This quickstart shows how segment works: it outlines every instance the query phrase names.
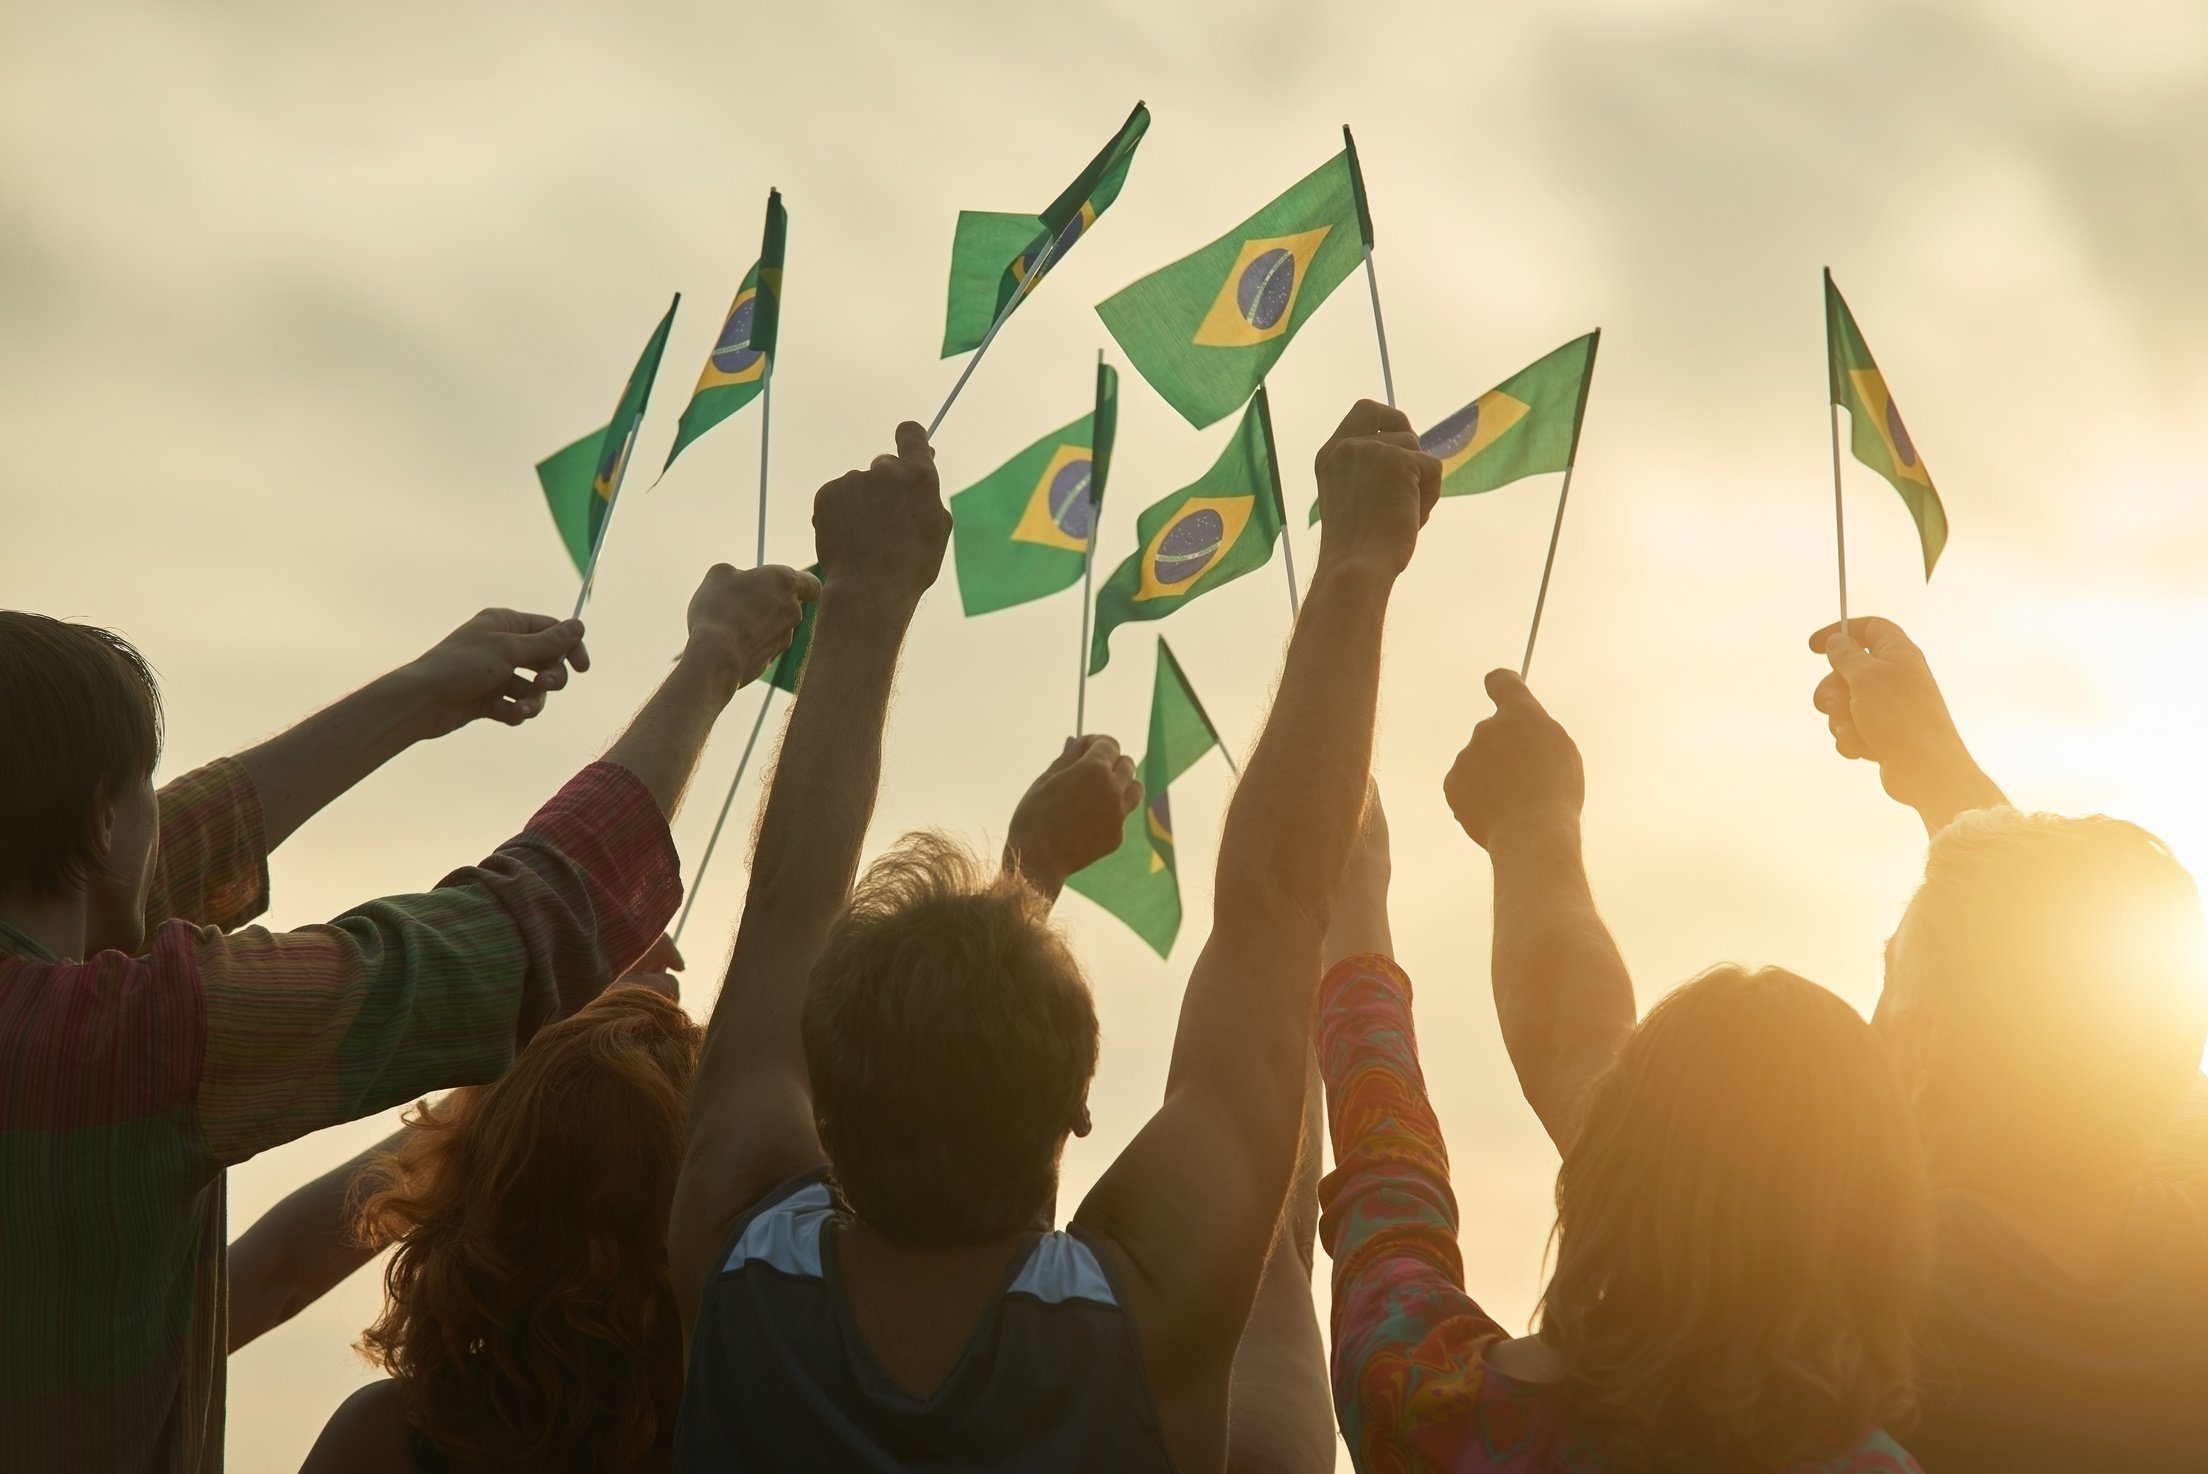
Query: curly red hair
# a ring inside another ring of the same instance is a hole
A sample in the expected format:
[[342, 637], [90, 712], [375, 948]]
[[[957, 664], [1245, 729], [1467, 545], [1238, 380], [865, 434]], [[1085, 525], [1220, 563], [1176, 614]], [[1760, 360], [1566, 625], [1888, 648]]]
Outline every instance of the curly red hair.
[[416, 1107], [413, 1135], [370, 1175], [380, 1186], [360, 1207], [357, 1230], [369, 1244], [398, 1243], [385, 1273], [386, 1304], [359, 1348], [400, 1383], [413, 1425], [459, 1470], [643, 1470], [668, 1468], [683, 1373], [679, 1317], [665, 1249], [667, 1221], [683, 1150], [687, 1098], [703, 1035], [674, 1001], [639, 986], [615, 986], [571, 1017], [542, 1030], [501, 1080]]

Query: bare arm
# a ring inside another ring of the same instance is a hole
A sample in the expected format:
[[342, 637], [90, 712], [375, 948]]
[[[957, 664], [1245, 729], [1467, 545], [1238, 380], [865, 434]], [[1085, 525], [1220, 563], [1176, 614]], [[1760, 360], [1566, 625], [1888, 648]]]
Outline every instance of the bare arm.
[[1134, 777], [1134, 764], [1108, 735], [1068, 739], [1062, 752], [1027, 789], [1009, 823], [1002, 864], [1005, 872], [1020, 875], [1036, 892], [1055, 904], [1067, 877], [1113, 852], [1122, 840], [1124, 819], [1142, 799], [1142, 784]]
[[715, 1005], [691, 1099], [688, 1142], [670, 1225], [670, 1262], [687, 1327], [716, 1252], [736, 1219], [773, 1185], [823, 1161], [798, 1025], [806, 982], [855, 880], [861, 848], [877, 797], [883, 730], [900, 650], [917, 603], [939, 570], [950, 527], [924, 433], [909, 423], [898, 428], [898, 451], [821, 489], [814, 520], [825, 586], [804, 680], [780, 749], [755, 844], [749, 888], [726, 979]]
[[1585, 783], [1578, 749], [1514, 673], [1496, 670], [1485, 682], [1498, 711], [1478, 726], [1444, 783], [1450, 806], [1469, 836], [1488, 850], [1494, 869], [1492, 985], [1503, 1037], [1525, 1095], [1560, 1151], [1568, 1149], [1580, 1128], [1588, 1086], [1611, 1064], [1636, 1018], [1631, 977], [1594, 903], [1581, 856], [1580, 822]]
[[1318, 458], [1326, 535], [1270, 718], [1229, 808], [1219, 856], [1213, 928], [1186, 987], [1163, 1106], [1083, 1202], [1076, 1219], [1117, 1249], [1169, 1437], [1188, 1467], [1208, 1465], [1225, 1434], [1221, 1412], [1231, 1362], [1294, 1167], [1303, 1118], [1310, 1021], [1332, 896], [1356, 832], [1369, 765], [1383, 626], [1388, 599], [1438, 491], [1439, 462], [1419, 451], [1402, 415], [1369, 402], [1358, 405]]
[[1936, 835], [1964, 811], [2007, 805], [2008, 799], [1967, 750], [1923, 653], [1896, 624], [1875, 616], [1852, 619], [1845, 634], [1836, 623], [1811, 636], [1811, 649], [1827, 657], [1832, 669], [1815, 690], [1814, 705], [1825, 715], [1841, 756], [1876, 762], [1886, 793], [1917, 811], [1929, 835]]
[[258, 789], [268, 848], [273, 849], [311, 817], [415, 742], [440, 736], [481, 718], [516, 726], [542, 711], [549, 693], [565, 686], [570, 668], [588, 670], [582, 623], [500, 609], [485, 609], [425, 653], [238, 757]]
[[376, 1159], [398, 1149], [409, 1133], [402, 1129], [297, 1189], [263, 1214], [229, 1248], [230, 1303], [227, 1350], [232, 1353], [298, 1314], [375, 1257], [378, 1249], [362, 1244], [352, 1232], [352, 1205], [358, 1200], [353, 1187]]

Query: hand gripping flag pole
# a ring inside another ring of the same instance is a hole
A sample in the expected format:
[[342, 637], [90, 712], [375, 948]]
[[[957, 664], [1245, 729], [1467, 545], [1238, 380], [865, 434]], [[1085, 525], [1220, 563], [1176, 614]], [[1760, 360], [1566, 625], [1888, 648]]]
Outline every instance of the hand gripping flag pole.
[[1374, 233], [1362, 173], [1350, 128], [1344, 124], [1342, 131], [1350, 166], [1357, 216], [1362, 239], [1364, 263], [1371, 299], [1386, 402], [1391, 408], [1396, 406], [1391, 364], [1377, 283], [1373, 252]]
[[1573, 474], [1600, 335], [1599, 327], [1590, 338], [1586, 365], [1581, 377], [1578, 402], [1575, 409], [1570, 449], [1565, 465], [1551, 537], [1544, 563], [1527, 643], [1519, 673], [1522, 681], [1527, 679], [1549, 587]]

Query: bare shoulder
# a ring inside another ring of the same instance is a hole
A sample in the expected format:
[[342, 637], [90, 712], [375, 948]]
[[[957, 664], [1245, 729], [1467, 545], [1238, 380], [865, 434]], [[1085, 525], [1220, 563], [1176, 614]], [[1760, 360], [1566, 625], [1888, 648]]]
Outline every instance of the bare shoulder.
[[333, 1413], [301, 1468], [300, 1474], [417, 1474], [410, 1443], [406, 1401], [398, 1382], [384, 1378], [357, 1389]]

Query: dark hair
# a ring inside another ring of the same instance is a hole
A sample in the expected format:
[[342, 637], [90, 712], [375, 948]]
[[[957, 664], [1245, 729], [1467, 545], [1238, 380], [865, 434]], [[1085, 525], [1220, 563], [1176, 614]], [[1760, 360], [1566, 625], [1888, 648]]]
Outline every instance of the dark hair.
[[1097, 1059], [1098, 1025], [1087, 985], [1035, 892], [1014, 877], [983, 877], [972, 857], [940, 835], [910, 835], [863, 876], [812, 974], [801, 1019], [818, 1129], [839, 1190], [857, 1217], [894, 1242], [913, 1244], [972, 1242], [1018, 1232], [1055, 1192], [1059, 1152], [1077, 1114]]
[[83, 884], [98, 869], [98, 805], [150, 777], [160, 753], [162, 726], [160, 695], [152, 671], [135, 647], [111, 631], [24, 612], [0, 610], [0, 891], [53, 895]]

